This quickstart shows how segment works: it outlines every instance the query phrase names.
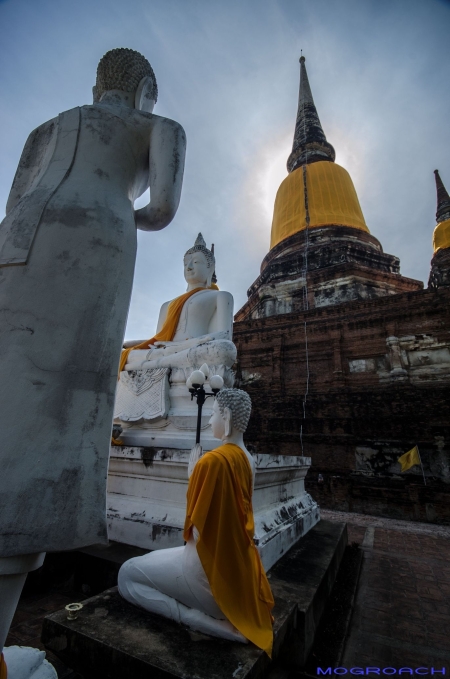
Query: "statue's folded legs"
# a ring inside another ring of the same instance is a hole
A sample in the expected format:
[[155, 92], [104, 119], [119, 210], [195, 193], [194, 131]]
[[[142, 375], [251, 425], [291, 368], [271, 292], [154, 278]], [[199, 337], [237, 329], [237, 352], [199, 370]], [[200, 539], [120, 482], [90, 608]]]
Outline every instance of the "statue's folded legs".
[[124, 563], [119, 572], [118, 582], [119, 592], [127, 601], [148, 611], [176, 621], [202, 633], [244, 643], [248, 640], [227, 620], [215, 601], [208, 581], [197, 552], [193, 536], [183, 547], [153, 551], [146, 555], [134, 558]]
[[139, 369], [146, 369], [168, 367], [172, 368], [177, 367], [183, 368], [186, 367], [199, 366], [205, 363], [208, 365], [219, 365], [232, 366], [236, 359], [236, 348], [232, 341], [225, 339], [218, 339], [220, 340], [209, 341], [190, 348], [177, 352], [170, 345], [167, 350], [168, 355], [160, 355], [161, 350], [157, 348], [148, 350], [135, 350], [130, 352], [129, 361], [125, 368], [128, 370]]

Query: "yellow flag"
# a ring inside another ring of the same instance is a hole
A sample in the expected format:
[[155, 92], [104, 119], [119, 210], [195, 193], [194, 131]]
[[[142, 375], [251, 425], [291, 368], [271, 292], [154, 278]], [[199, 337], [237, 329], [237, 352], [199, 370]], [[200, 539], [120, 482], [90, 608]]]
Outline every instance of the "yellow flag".
[[418, 449], [416, 444], [412, 449], [401, 456], [398, 460], [401, 465], [401, 472], [405, 472], [413, 466], [422, 464], [421, 463]]

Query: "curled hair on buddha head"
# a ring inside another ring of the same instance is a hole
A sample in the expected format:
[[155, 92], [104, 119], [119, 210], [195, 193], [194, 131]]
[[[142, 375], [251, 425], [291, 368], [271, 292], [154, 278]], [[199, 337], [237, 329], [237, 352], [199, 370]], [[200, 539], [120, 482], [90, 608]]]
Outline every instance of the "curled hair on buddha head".
[[201, 233], [199, 233], [196, 239], [194, 246], [187, 250], [184, 256], [191, 254], [195, 252], [202, 252], [204, 255], [207, 261], [208, 268], [215, 268], [215, 259], [213, 251], [208, 249], [205, 241]]
[[231, 388], [223, 388], [217, 394], [216, 399], [221, 415], [224, 416], [225, 407], [231, 410], [233, 425], [238, 431], [245, 432], [247, 428], [251, 413], [252, 406], [250, 396], [243, 390]]
[[104, 92], [111, 90], [118, 90], [126, 92], [136, 92], [139, 84], [143, 78], [148, 77], [153, 81], [153, 89], [151, 98], [157, 101], [158, 91], [156, 79], [153, 69], [147, 59], [137, 51], [126, 48], [117, 48], [107, 52], [100, 61], [97, 68], [96, 91], [96, 96], [99, 101]]

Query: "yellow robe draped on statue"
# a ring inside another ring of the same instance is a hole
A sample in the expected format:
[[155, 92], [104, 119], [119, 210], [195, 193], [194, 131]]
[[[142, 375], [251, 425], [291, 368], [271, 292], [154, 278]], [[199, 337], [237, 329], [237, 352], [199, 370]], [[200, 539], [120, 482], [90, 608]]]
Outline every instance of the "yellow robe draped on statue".
[[128, 357], [131, 351], [143, 349], [147, 349], [157, 341], [172, 341], [175, 334], [183, 307], [186, 301], [197, 292], [204, 289], [211, 289], [218, 290], [217, 285], [213, 284], [208, 288], [199, 287], [187, 292], [171, 301], [168, 307], [166, 319], [160, 331], [152, 338], [132, 347], [123, 350], [121, 356], [119, 366], [119, 379], [120, 377], [120, 372], [124, 370], [128, 361]]
[[274, 604], [272, 593], [257, 549], [253, 542], [254, 524], [252, 505], [252, 472], [248, 459], [240, 447], [234, 444], [225, 444], [214, 450], [206, 453], [197, 463], [190, 479], [187, 494], [187, 508], [183, 539], [189, 540], [194, 525], [200, 534], [196, 546], [199, 557], [209, 582], [214, 599], [225, 616], [245, 637], [271, 656], [273, 637], [271, 610]]

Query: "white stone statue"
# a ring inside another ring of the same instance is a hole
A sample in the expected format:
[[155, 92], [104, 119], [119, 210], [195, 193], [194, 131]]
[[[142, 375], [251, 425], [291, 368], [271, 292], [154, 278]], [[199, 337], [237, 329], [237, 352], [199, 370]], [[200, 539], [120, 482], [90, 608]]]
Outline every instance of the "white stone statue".
[[[105, 509], [106, 479], [117, 372], [132, 286], [137, 241], [135, 229], [160, 230], [170, 223], [177, 210], [181, 192], [185, 152], [185, 133], [177, 122], [151, 114], [158, 94], [152, 67], [144, 57], [133, 50], [119, 49], [108, 52], [99, 63], [93, 105], [77, 107], [39, 126], [28, 138], [16, 173], [0, 231], [0, 382], [1, 396], [0, 423], [2, 442], [0, 449], [1, 486], [0, 495], [0, 650], [3, 645], [27, 571], [39, 567], [46, 551], [74, 549], [107, 540]], [[134, 201], [150, 186], [150, 204], [135, 212]]]
[[[59, 679], [54, 667], [45, 659], [45, 652], [34, 648], [21, 646], [11, 646], [4, 649], [4, 662], [7, 668], [7, 674], [10, 679]], [[1, 665], [0, 668], [0, 677], [4, 676], [1, 672]]]
[[272, 641], [272, 623], [270, 612], [273, 602], [268, 582], [253, 540], [253, 513], [251, 504], [256, 464], [244, 444], [243, 437], [251, 413], [251, 400], [245, 392], [235, 389], [223, 389], [216, 397], [210, 422], [214, 436], [222, 441], [222, 446], [203, 455], [194, 467], [188, 486], [186, 519], [184, 535], [186, 546], [158, 550], [125, 562], [119, 571], [118, 584], [120, 594], [131, 603], [185, 625], [199, 632], [236, 641], [245, 642], [249, 640], [270, 653]]
[[[213, 252], [207, 248], [203, 236], [199, 234], [193, 247], [188, 250], [184, 257], [184, 274], [187, 285], [187, 292], [200, 289], [185, 302], [172, 340], [158, 341], [148, 350], [134, 350], [130, 352], [125, 369], [129, 371], [168, 367], [173, 368], [199, 366], [203, 364], [225, 364], [231, 366], [236, 358], [236, 349], [232, 343], [233, 307], [233, 298], [230, 293], [211, 288], [213, 276], [215, 272], [215, 260]], [[170, 301], [163, 303], [160, 311], [156, 334], [160, 332], [167, 318]], [[126, 342], [124, 346], [132, 347], [146, 340]]]
[[[148, 340], [137, 340], [126, 342], [122, 358], [114, 415], [124, 428], [121, 438], [126, 445], [146, 445], [188, 449], [193, 445], [196, 425], [197, 408], [185, 385], [192, 372], [204, 365], [211, 376], [219, 373], [228, 387], [234, 384], [234, 374], [231, 369], [236, 359], [236, 348], [232, 341], [233, 307], [233, 298], [230, 293], [219, 290], [213, 281], [215, 274], [215, 260], [213, 252], [207, 248], [203, 236], [199, 234], [193, 247], [188, 250], [184, 257], [184, 273], [188, 291], [161, 306], [156, 335]], [[208, 406], [206, 407], [204, 427], [208, 419]], [[154, 434], [149, 431], [155, 428], [159, 430]]]

